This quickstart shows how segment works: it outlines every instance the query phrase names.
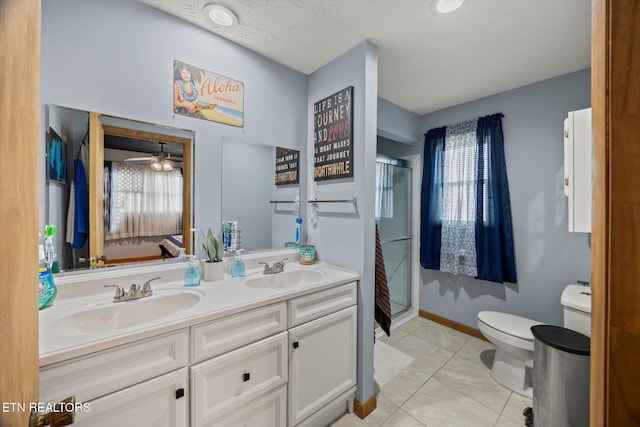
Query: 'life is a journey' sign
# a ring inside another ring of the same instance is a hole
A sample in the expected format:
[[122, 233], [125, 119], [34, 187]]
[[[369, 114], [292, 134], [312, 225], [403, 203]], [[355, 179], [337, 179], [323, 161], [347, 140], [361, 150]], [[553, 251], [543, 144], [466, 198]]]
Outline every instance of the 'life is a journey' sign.
[[319, 181], [353, 176], [353, 114], [352, 109], [353, 87], [350, 86], [319, 101], [314, 104], [314, 180]]

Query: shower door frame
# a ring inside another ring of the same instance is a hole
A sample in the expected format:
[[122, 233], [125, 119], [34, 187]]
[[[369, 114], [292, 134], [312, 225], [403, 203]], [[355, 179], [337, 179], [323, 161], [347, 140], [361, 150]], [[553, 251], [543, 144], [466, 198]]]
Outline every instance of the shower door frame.
[[411, 305], [410, 309], [396, 317], [392, 322], [392, 330], [419, 315], [419, 301], [420, 271], [419, 252], [420, 248], [419, 241], [421, 194], [422, 166], [422, 156], [417, 154], [412, 156], [400, 157], [400, 159], [407, 161], [411, 170], [411, 200], [412, 198], [411, 208]]
[[[411, 171], [411, 210], [410, 214], [411, 228], [411, 235], [410, 298], [410, 307], [402, 313], [392, 319], [391, 330], [395, 329], [413, 318], [419, 316], [419, 297], [420, 275], [419, 247], [420, 207], [420, 198], [421, 196], [420, 185], [422, 177], [422, 156], [417, 154], [403, 157], [397, 157], [398, 159], [406, 161]], [[383, 334], [381, 328], [377, 327], [377, 336]]]

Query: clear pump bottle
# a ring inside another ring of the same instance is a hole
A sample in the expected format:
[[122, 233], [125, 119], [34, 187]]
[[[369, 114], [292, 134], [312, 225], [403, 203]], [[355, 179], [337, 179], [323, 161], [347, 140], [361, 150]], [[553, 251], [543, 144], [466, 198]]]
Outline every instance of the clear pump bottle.
[[200, 270], [195, 255], [189, 255], [189, 264], [185, 272], [184, 280], [185, 282], [185, 286], [200, 286], [201, 277]]
[[39, 244], [39, 257], [38, 278], [39, 282], [38, 289], [38, 302], [39, 310], [52, 306], [57, 293], [57, 289], [54, 282], [53, 277], [45, 259], [46, 258], [44, 246]]
[[233, 252], [231, 256], [231, 278], [245, 277], [245, 265], [242, 259], [241, 252], [243, 250], [238, 250]]

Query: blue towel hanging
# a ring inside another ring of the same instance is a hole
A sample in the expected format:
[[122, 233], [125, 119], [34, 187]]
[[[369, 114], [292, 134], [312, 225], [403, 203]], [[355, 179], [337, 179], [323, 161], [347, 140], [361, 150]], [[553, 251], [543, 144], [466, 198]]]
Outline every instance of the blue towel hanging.
[[74, 224], [74, 236], [72, 245], [72, 249], [76, 250], [81, 248], [85, 245], [88, 235], [89, 210], [88, 207], [88, 195], [86, 177], [83, 164], [81, 160], [75, 158], [74, 163], [74, 195], [75, 199]]

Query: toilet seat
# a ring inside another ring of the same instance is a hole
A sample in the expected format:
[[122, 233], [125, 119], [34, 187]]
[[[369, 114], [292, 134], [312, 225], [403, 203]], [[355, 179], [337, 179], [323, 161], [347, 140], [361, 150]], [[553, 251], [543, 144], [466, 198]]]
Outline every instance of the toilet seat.
[[506, 313], [491, 311], [483, 311], [478, 313], [478, 325], [481, 331], [488, 334], [503, 342], [512, 346], [532, 351], [534, 339], [530, 329], [533, 326], [539, 325], [544, 323], [519, 316]]

